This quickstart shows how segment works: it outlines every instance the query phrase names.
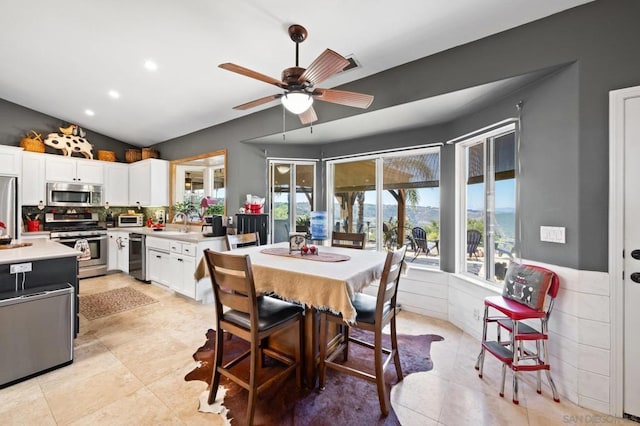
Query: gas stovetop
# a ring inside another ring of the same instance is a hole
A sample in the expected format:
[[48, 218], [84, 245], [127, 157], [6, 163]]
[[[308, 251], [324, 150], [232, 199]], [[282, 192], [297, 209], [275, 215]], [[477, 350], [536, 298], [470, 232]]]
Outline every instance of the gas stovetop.
[[51, 232], [51, 238], [63, 237], [90, 236], [101, 235], [106, 234], [106, 227], [98, 225], [98, 215], [95, 213], [45, 213], [44, 229]]

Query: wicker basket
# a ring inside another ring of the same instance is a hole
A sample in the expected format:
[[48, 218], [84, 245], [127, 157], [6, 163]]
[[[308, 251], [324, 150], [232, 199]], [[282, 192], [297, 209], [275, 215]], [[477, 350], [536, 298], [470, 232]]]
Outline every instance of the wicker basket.
[[125, 158], [128, 163], [132, 163], [138, 161], [142, 159], [142, 154], [141, 150], [135, 149], [127, 149], [125, 152]]
[[155, 158], [155, 159], [159, 158], [159, 152], [154, 149], [150, 148], [142, 148], [142, 159]]
[[114, 152], [112, 151], [102, 150], [98, 150], [97, 152], [98, 160], [105, 161], [113, 162], [116, 161], [116, 157]]
[[20, 140], [20, 146], [26, 151], [45, 153], [45, 146], [42, 140], [41, 135], [33, 130], [29, 130], [31, 131], [27, 132], [25, 137]]

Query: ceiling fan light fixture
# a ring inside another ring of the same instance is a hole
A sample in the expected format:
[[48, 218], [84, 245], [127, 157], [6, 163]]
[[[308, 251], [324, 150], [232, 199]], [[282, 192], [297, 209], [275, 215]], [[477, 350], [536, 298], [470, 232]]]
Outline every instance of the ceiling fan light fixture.
[[284, 107], [289, 111], [294, 114], [300, 114], [306, 111], [310, 108], [313, 103], [313, 97], [309, 94], [305, 92], [294, 91], [285, 94], [281, 97], [281, 101]]

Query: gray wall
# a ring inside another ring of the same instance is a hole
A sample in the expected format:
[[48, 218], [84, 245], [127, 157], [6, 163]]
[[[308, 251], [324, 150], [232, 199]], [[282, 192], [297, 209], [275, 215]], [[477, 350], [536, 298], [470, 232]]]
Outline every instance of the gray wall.
[[[60, 119], [32, 110], [4, 100], [0, 99], [0, 145], [18, 146], [26, 131], [33, 130], [41, 134], [43, 139], [49, 133], [57, 131], [59, 127], [68, 125], [69, 123]], [[86, 139], [93, 145], [93, 155], [97, 160], [97, 150], [104, 150], [114, 151], [118, 161], [125, 162], [125, 149], [135, 148], [128, 144], [92, 131], [88, 128], [84, 128], [87, 133]], [[61, 151], [49, 147], [45, 147], [47, 153], [61, 154]]]
[[[433, 129], [414, 131], [414, 139], [403, 133], [334, 145], [328, 144], [321, 147], [324, 156], [371, 151], [373, 147], [421, 144], [431, 142], [440, 133], [443, 140], [514, 115], [514, 101], [524, 97], [521, 204], [524, 224], [522, 254], [526, 258], [579, 269], [607, 271], [608, 180], [608, 91], [640, 84], [640, 59], [632, 42], [640, 39], [640, 27], [636, 22], [640, 12], [640, 2], [633, 0], [599, 0], [592, 3], [383, 72], [343, 86], [342, 89], [373, 93], [376, 98], [370, 110], [379, 109], [563, 64], [575, 64], [536, 86], [536, 91], [528, 91], [477, 113]], [[196, 134], [177, 139], [181, 148], [172, 151], [162, 143], [159, 148], [167, 158], [185, 157], [184, 150], [198, 151], [209, 145], [229, 148], [229, 185], [230, 207], [245, 193], [264, 191], [265, 163], [260, 148], [242, 142], [253, 138], [282, 131], [279, 108], [273, 108], [206, 130], [206, 143]], [[443, 194], [442, 233], [452, 234], [453, 151], [450, 147], [443, 150], [442, 190]], [[539, 225], [567, 226], [567, 245], [556, 245], [539, 242]], [[358, 113], [353, 109], [319, 106], [318, 116], [327, 121]], [[443, 252], [443, 264], [446, 270], [452, 270], [452, 249], [450, 245]], [[310, 154], [318, 148], [309, 147]], [[400, 81], [412, 84], [396, 84]]]
[[[390, 147], [407, 146], [445, 140], [513, 115], [515, 102], [523, 98], [522, 184], [521, 203], [524, 226], [522, 252], [523, 257], [578, 269], [607, 271], [608, 181], [608, 91], [640, 84], [640, 58], [633, 43], [640, 39], [640, 26], [636, 24], [640, 11], [640, 2], [635, 0], [599, 0], [580, 7], [347, 84], [342, 89], [375, 94], [375, 100], [369, 111], [379, 109], [563, 64], [574, 64], [543, 81], [478, 112], [435, 127], [322, 146], [261, 146], [244, 142], [254, 138], [282, 132], [282, 117], [280, 108], [272, 108], [156, 145], [165, 159], [177, 159], [219, 149], [228, 149], [228, 200], [230, 212], [238, 208], [246, 193], [266, 194], [265, 148], [269, 156], [303, 158], [340, 155]], [[453, 234], [453, 147], [443, 149], [442, 186], [442, 236]], [[16, 145], [23, 132], [41, 121], [19, 120], [22, 114], [0, 102], [0, 143]], [[556, 245], [538, 242], [540, 225], [567, 226], [567, 245]], [[317, 105], [318, 114], [322, 121], [329, 121], [360, 113], [358, 109], [329, 105]], [[453, 250], [450, 244], [443, 252], [444, 270], [453, 270]], [[54, 119], [48, 121], [41, 118], [42, 130], [62, 124]], [[296, 120], [287, 120], [287, 129], [300, 127]], [[13, 111], [13, 117], [5, 118], [5, 109]]]

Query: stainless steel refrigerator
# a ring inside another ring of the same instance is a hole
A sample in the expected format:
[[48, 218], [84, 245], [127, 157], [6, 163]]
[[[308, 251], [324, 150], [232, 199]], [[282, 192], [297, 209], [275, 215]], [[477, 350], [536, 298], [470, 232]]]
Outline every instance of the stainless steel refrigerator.
[[17, 177], [0, 176], [0, 221], [4, 223], [6, 228], [6, 233], [15, 239], [18, 237], [17, 232], [18, 217], [17, 214]]

